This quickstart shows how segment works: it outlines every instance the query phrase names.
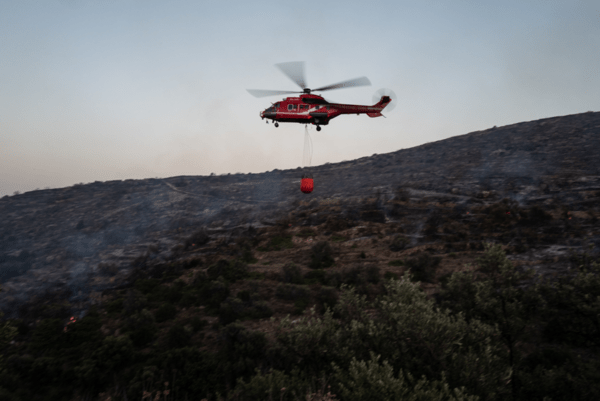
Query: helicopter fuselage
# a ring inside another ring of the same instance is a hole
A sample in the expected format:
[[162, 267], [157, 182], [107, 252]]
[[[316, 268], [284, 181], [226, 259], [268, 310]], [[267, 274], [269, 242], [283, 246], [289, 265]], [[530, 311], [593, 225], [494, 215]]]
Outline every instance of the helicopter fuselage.
[[387, 96], [382, 96], [380, 101], [373, 106], [330, 103], [320, 96], [311, 94], [303, 94], [297, 97], [288, 97], [279, 102], [273, 103], [272, 106], [266, 109], [259, 114], [262, 119], [270, 119], [274, 122], [284, 122], [308, 124], [321, 125], [327, 125], [331, 119], [343, 114], [366, 114], [370, 117], [377, 117], [382, 116], [381, 111], [391, 102], [391, 98]]

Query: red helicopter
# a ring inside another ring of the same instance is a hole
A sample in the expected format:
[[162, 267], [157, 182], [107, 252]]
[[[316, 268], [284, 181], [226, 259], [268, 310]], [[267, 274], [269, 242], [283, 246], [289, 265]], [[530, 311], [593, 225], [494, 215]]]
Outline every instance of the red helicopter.
[[[381, 96], [378, 102], [372, 106], [331, 103], [320, 96], [310, 93], [314, 91], [323, 91], [344, 88], [371, 85], [370, 81], [365, 76], [322, 87], [312, 90], [306, 87], [304, 75], [304, 62], [287, 62], [276, 65], [280, 70], [301, 88], [302, 92], [294, 91], [260, 90], [248, 89], [249, 93], [256, 97], [261, 97], [297, 93], [303, 93], [297, 97], [288, 97], [261, 112], [259, 117], [270, 119], [274, 122], [275, 127], [279, 126], [278, 122], [290, 122], [306, 124], [313, 124], [317, 126], [317, 131], [321, 130], [321, 125], [327, 125], [331, 119], [343, 114], [366, 114], [370, 117], [377, 117], [382, 116], [381, 111], [396, 98], [392, 90], [380, 89], [374, 96], [374, 102]], [[392, 109], [396, 102], [389, 106], [388, 111]]]

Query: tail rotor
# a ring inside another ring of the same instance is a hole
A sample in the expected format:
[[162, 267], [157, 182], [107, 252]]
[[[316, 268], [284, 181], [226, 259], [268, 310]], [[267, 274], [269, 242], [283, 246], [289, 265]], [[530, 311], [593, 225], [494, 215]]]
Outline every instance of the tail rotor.
[[373, 99], [373, 103], [376, 103], [380, 101], [382, 96], [388, 96], [390, 97], [392, 101], [387, 105], [383, 111], [387, 112], [391, 111], [396, 107], [397, 101], [397, 97], [395, 93], [390, 89], [386, 88], [382, 88], [375, 92], [372, 99]]

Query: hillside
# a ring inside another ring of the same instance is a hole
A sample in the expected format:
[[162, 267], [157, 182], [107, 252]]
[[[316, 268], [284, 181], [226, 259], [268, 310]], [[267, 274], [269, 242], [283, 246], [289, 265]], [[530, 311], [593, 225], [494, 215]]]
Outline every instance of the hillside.
[[[148, 362], [154, 353], [192, 348], [198, 352], [225, 351], [228, 335], [264, 336], [263, 352], [283, 338], [277, 324], [287, 315], [305, 316], [312, 306], [321, 317], [328, 306], [345, 305], [343, 284], [351, 285], [370, 302], [397, 291], [385, 284], [410, 272], [418, 287], [396, 280], [408, 294], [420, 288], [427, 297], [412, 296], [423, 308], [440, 319], [430, 301], [486, 322], [476, 307], [460, 309], [459, 283], [452, 281], [452, 273], [473, 271], [485, 283], [497, 276], [484, 261], [491, 258], [503, 266], [504, 251], [515, 278], [506, 290], [548, 280], [561, 280], [598, 259], [600, 251], [600, 167], [596, 153], [600, 146], [600, 113], [590, 112], [493, 128], [382, 155], [309, 168], [315, 180], [315, 191], [308, 196], [299, 191], [301, 169], [251, 174], [99, 182], [60, 189], [36, 191], [0, 199], [0, 266], [1, 278], [0, 308], [20, 330], [9, 350], [11, 366], [29, 366], [25, 359], [44, 357], [41, 326], [66, 328], [71, 316], [89, 325], [80, 336], [97, 336], [94, 341], [132, 341], [134, 349], [126, 363], [141, 364], [122, 373], [130, 380], [132, 394], [142, 393], [133, 383], [141, 383], [135, 372], [141, 366], [160, 366], [160, 362]], [[502, 343], [496, 335], [499, 362], [508, 348], [513, 369], [513, 347], [528, 356], [548, 322], [534, 320], [526, 338], [516, 334], [517, 342]], [[430, 370], [402, 365], [412, 373], [443, 381], [439, 366]], [[449, 373], [449, 382], [467, 386], [467, 394], [485, 394], [486, 390]], [[228, 370], [223, 379], [229, 391], [239, 377], [248, 378], [256, 365], [238, 374]], [[487, 399], [503, 399], [527, 392], [505, 382], [506, 389]], [[536, 305], [541, 316], [548, 312], [553, 298], [542, 290], [544, 302]], [[587, 340], [571, 345], [585, 350], [586, 359], [598, 350]], [[152, 321], [150, 338], [137, 329]], [[108, 377], [93, 385], [107, 391]], [[336, 318], [359, 316], [336, 310]], [[534, 319], [531, 314], [510, 319]], [[487, 243], [499, 244], [500, 248], [489, 249]], [[367, 308], [377, 316], [375, 303]], [[292, 370], [276, 365], [289, 376]], [[261, 366], [273, 366], [261, 359]]]
[[[307, 196], [298, 191], [301, 169], [252, 174], [99, 182], [60, 189], [35, 191], [0, 199], [0, 215], [4, 216], [0, 234], [0, 279], [5, 291], [0, 294], [0, 307], [13, 317], [19, 304], [47, 291], [69, 292], [71, 302], [82, 311], [102, 291], [124, 280], [134, 259], [151, 249], [151, 258], [163, 262], [172, 260], [172, 249], [201, 227], [206, 227], [212, 238], [230, 237], [250, 226], [257, 228], [273, 225], [278, 219], [292, 218], [295, 227], [321, 225], [332, 213], [356, 224], [379, 223], [385, 232], [397, 232], [398, 225], [413, 246], [431, 242], [423, 237], [423, 228], [437, 214], [453, 208], [491, 205], [506, 197], [517, 202], [520, 207], [539, 205], [559, 218], [571, 211], [581, 233], [597, 244], [597, 231], [586, 233], [597, 216], [600, 186], [600, 165], [594, 150], [600, 148], [600, 113], [589, 112], [516, 124], [467, 134], [413, 148], [351, 161], [309, 168], [315, 179], [315, 191]], [[454, 217], [454, 224], [475, 224], [477, 217], [460, 214]], [[546, 246], [580, 246], [582, 242], [569, 237]], [[115, 274], [105, 274], [97, 268], [101, 264], [114, 266]], [[401, 188], [404, 198], [398, 197], [396, 191]], [[354, 239], [358, 234], [347, 234]]]

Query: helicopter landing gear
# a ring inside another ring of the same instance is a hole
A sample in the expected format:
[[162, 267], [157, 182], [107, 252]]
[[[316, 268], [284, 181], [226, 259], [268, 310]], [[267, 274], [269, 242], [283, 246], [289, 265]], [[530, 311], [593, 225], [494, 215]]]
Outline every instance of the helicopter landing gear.
[[274, 123], [275, 127], [278, 127], [280, 125], [276, 122]]
[[321, 131], [321, 127], [319, 126], [317, 126], [316, 130], [319, 131]]

